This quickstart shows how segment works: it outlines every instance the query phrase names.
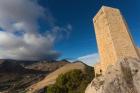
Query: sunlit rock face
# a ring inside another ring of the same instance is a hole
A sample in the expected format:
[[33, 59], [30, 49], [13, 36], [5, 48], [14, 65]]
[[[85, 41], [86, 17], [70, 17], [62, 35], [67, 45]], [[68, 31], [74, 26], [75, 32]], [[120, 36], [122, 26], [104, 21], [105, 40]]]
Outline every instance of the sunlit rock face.
[[140, 60], [138, 60], [134, 58], [124, 58], [119, 60], [117, 60], [119, 61], [115, 63], [117, 64], [108, 67], [106, 72], [105, 74], [94, 78], [92, 82], [90, 83], [85, 91], [85, 93], [140, 93]]

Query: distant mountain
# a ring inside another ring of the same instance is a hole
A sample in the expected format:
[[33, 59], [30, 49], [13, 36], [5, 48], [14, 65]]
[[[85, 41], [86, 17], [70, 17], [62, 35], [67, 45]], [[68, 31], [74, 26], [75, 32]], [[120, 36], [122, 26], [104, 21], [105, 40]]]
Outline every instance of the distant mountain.
[[62, 60], [60, 61], [43, 61], [37, 62], [33, 64], [26, 66], [26, 68], [37, 70], [43, 71], [47, 71], [51, 72], [65, 65], [66, 64], [71, 63], [66, 60]]
[[0, 92], [7, 91], [6, 93], [21, 93], [22, 89], [24, 91], [25, 89], [33, 84], [34, 84], [40, 81], [50, 73], [63, 66], [69, 63], [69, 62], [65, 60], [59, 61], [23, 61], [17, 60], [1, 59], [0, 62]]
[[4, 62], [10, 62], [11, 63], [12, 62], [21, 64], [27, 66], [25, 65], [30, 65], [35, 63], [40, 61], [36, 61], [24, 60], [19, 60], [7, 59], [0, 59], [0, 64]]
[[45, 73], [46, 72], [47, 74], [47, 71], [41, 71], [33, 69], [28, 69], [22, 66], [20, 63], [16, 62], [9, 62], [3, 61], [5, 62], [1, 63], [0, 68], [0, 73], [9, 73], [20, 74], [33, 73], [31, 74], [35, 73], [33, 74]]

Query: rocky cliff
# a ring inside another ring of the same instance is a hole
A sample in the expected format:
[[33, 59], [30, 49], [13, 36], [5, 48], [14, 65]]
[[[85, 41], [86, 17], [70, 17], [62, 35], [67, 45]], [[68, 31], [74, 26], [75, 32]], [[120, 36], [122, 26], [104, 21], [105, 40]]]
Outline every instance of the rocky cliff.
[[105, 74], [94, 78], [94, 79], [88, 86], [85, 92], [86, 93], [140, 93], [140, 60], [139, 60], [132, 58], [126, 58], [122, 59], [118, 60], [118, 61], [115, 65], [108, 67], [108, 68]]

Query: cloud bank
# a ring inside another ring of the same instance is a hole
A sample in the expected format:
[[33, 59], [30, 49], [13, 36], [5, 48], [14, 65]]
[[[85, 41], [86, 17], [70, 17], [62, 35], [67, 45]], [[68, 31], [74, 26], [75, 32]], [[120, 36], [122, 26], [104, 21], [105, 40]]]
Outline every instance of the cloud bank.
[[77, 60], [79, 60], [85, 63], [90, 66], [92, 66], [99, 61], [99, 57], [98, 53], [95, 53], [91, 54], [84, 56], [78, 58]]
[[[60, 53], [54, 50], [53, 49], [55, 41], [63, 37], [64, 34], [68, 36], [69, 35], [69, 31], [73, 28], [72, 27], [70, 24], [65, 27], [61, 27], [56, 25], [55, 24], [53, 21], [53, 17], [50, 12], [49, 10], [47, 13], [47, 9], [45, 9], [42, 7], [36, 2], [32, 0], [0, 0], [0, 58], [3, 59], [11, 59], [28, 60], [32, 60], [51, 59], [57, 59], [55, 58], [59, 57]], [[46, 29], [46, 32], [40, 33], [39, 28], [38, 19], [40, 18], [44, 20], [51, 25], [51, 27], [48, 31], [48, 29]]]

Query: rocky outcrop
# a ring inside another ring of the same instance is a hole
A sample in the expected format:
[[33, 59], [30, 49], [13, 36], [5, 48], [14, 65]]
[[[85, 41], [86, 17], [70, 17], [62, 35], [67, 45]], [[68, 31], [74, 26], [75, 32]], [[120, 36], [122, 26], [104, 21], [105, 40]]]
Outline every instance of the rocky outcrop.
[[118, 61], [115, 65], [111, 66], [109, 66], [105, 74], [94, 78], [94, 79], [88, 86], [85, 92], [86, 93], [140, 93], [140, 60], [139, 60], [132, 58], [123, 58], [125, 59], [118, 60]]

